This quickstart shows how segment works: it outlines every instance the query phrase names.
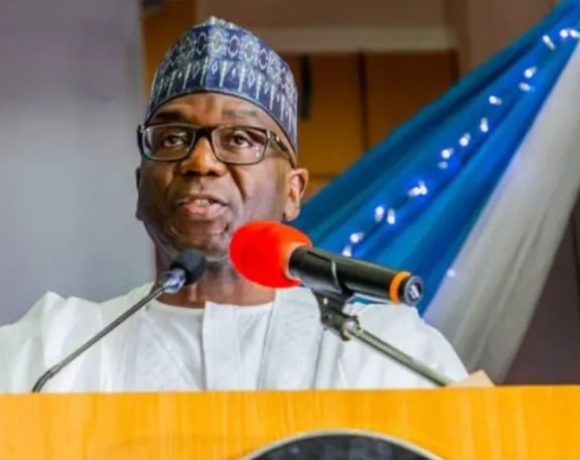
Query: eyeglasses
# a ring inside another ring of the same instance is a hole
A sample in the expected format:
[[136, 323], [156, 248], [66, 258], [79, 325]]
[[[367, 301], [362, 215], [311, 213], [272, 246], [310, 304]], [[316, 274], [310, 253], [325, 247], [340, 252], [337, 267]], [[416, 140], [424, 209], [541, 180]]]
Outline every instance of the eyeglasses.
[[214, 154], [218, 160], [226, 164], [245, 165], [257, 164], [263, 160], [266, 152], [272, 144], [287, 156], [292, 166], [295, 167], [295, 158], [289, 149], [279, 138], [276, 134], [269, 130], [257, 127], [220, 125], [199, 127], [187, 124], [158, 124], [138, 127], [138, 143], [142, 156], [150, 160], [164, 162], [174, 162], [183, 160], [188, 157], [199, 139], [205, 137], [209, 140]]

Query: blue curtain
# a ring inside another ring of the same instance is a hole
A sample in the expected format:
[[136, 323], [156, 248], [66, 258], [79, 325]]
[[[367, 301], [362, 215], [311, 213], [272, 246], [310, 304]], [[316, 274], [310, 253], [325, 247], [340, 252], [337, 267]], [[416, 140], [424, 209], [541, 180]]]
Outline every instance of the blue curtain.
[[[580, 23], [580, 1], [567, 0], [554, 9], [543, 21], [511, 45], [464, 78], [453, 88], [369, 151], [356, 163], [306, 203], [299, 219], [292, 224], [308, 233], [317, 247], [388, 266], [407, 269], [423, 277], [426, 285], [425, 297], [418, 309], [424, 312], [502, 175], [559, 77], [578, 41], [578, 27]], [[481, 260], [483, 270], [487, 261]]]

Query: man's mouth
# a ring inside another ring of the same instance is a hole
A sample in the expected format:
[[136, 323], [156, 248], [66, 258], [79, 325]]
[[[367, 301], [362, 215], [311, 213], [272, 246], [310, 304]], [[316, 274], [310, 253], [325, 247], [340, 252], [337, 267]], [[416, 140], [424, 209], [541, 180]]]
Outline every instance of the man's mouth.
[[206, 221], [215, 219], [225, 211], [226, 207], [224, 203], [213, 197], [207, 196], [200, 197], [192, 196], [188, 196], [177, 200], [177, 208], [180, 213], [192, 220]]
[[215, 200], [200, 198], [196, 198], [198, 199], [188, 200], [181, 204], [187, 205], [188, 204], [192, 204], [199, 207], [207, 207], [216, 202]]

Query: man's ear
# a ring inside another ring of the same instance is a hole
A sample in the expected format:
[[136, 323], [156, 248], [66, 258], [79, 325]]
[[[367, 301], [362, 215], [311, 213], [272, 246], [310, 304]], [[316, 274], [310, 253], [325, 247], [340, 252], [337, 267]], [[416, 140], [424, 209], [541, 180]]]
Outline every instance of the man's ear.
[[293, 169], [289, 172], [287, 177], [288, 183], [288, 193], [284, 209], [284, 220], [291, 221], [297, 218], [300, 212], [301, 201], [306, 189], [308, 182], [309, 174], [307, 170], [303, 168], [296, 168], [298, 169]]

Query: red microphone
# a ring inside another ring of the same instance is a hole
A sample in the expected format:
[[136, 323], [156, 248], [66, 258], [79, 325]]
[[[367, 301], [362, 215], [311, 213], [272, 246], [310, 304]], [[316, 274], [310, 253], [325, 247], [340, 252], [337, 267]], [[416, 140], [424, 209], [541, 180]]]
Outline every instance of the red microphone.
[[411, 305], [418, 303], [423, 296], [423, 285], [421, 279], [405, 271], [396, 271], [377, 265], [312, 248], [312, 243], [306, 235], [295, 228], [274, 221], [253, 221], [239, 228], [233, 235], [229, 251], [232, 263], [239, 273], [251, 281], [271, 288], [286, 288], [303, 284], [318, 293], [346, 298], [358, 295]]
[[300, 246], [312, 247], [311, 241], [305, 234], [294, 228], [274, 221], [253, 221], [237, 229], [233, 235], [230, 245], [229, 252], [231, 261], [240, 274], [249, 280], [262, 285], [274, 288], [284, 288], [298, 286], [301, 281], [289, 277], [287, 271], [289, 260], [293, 250]]

